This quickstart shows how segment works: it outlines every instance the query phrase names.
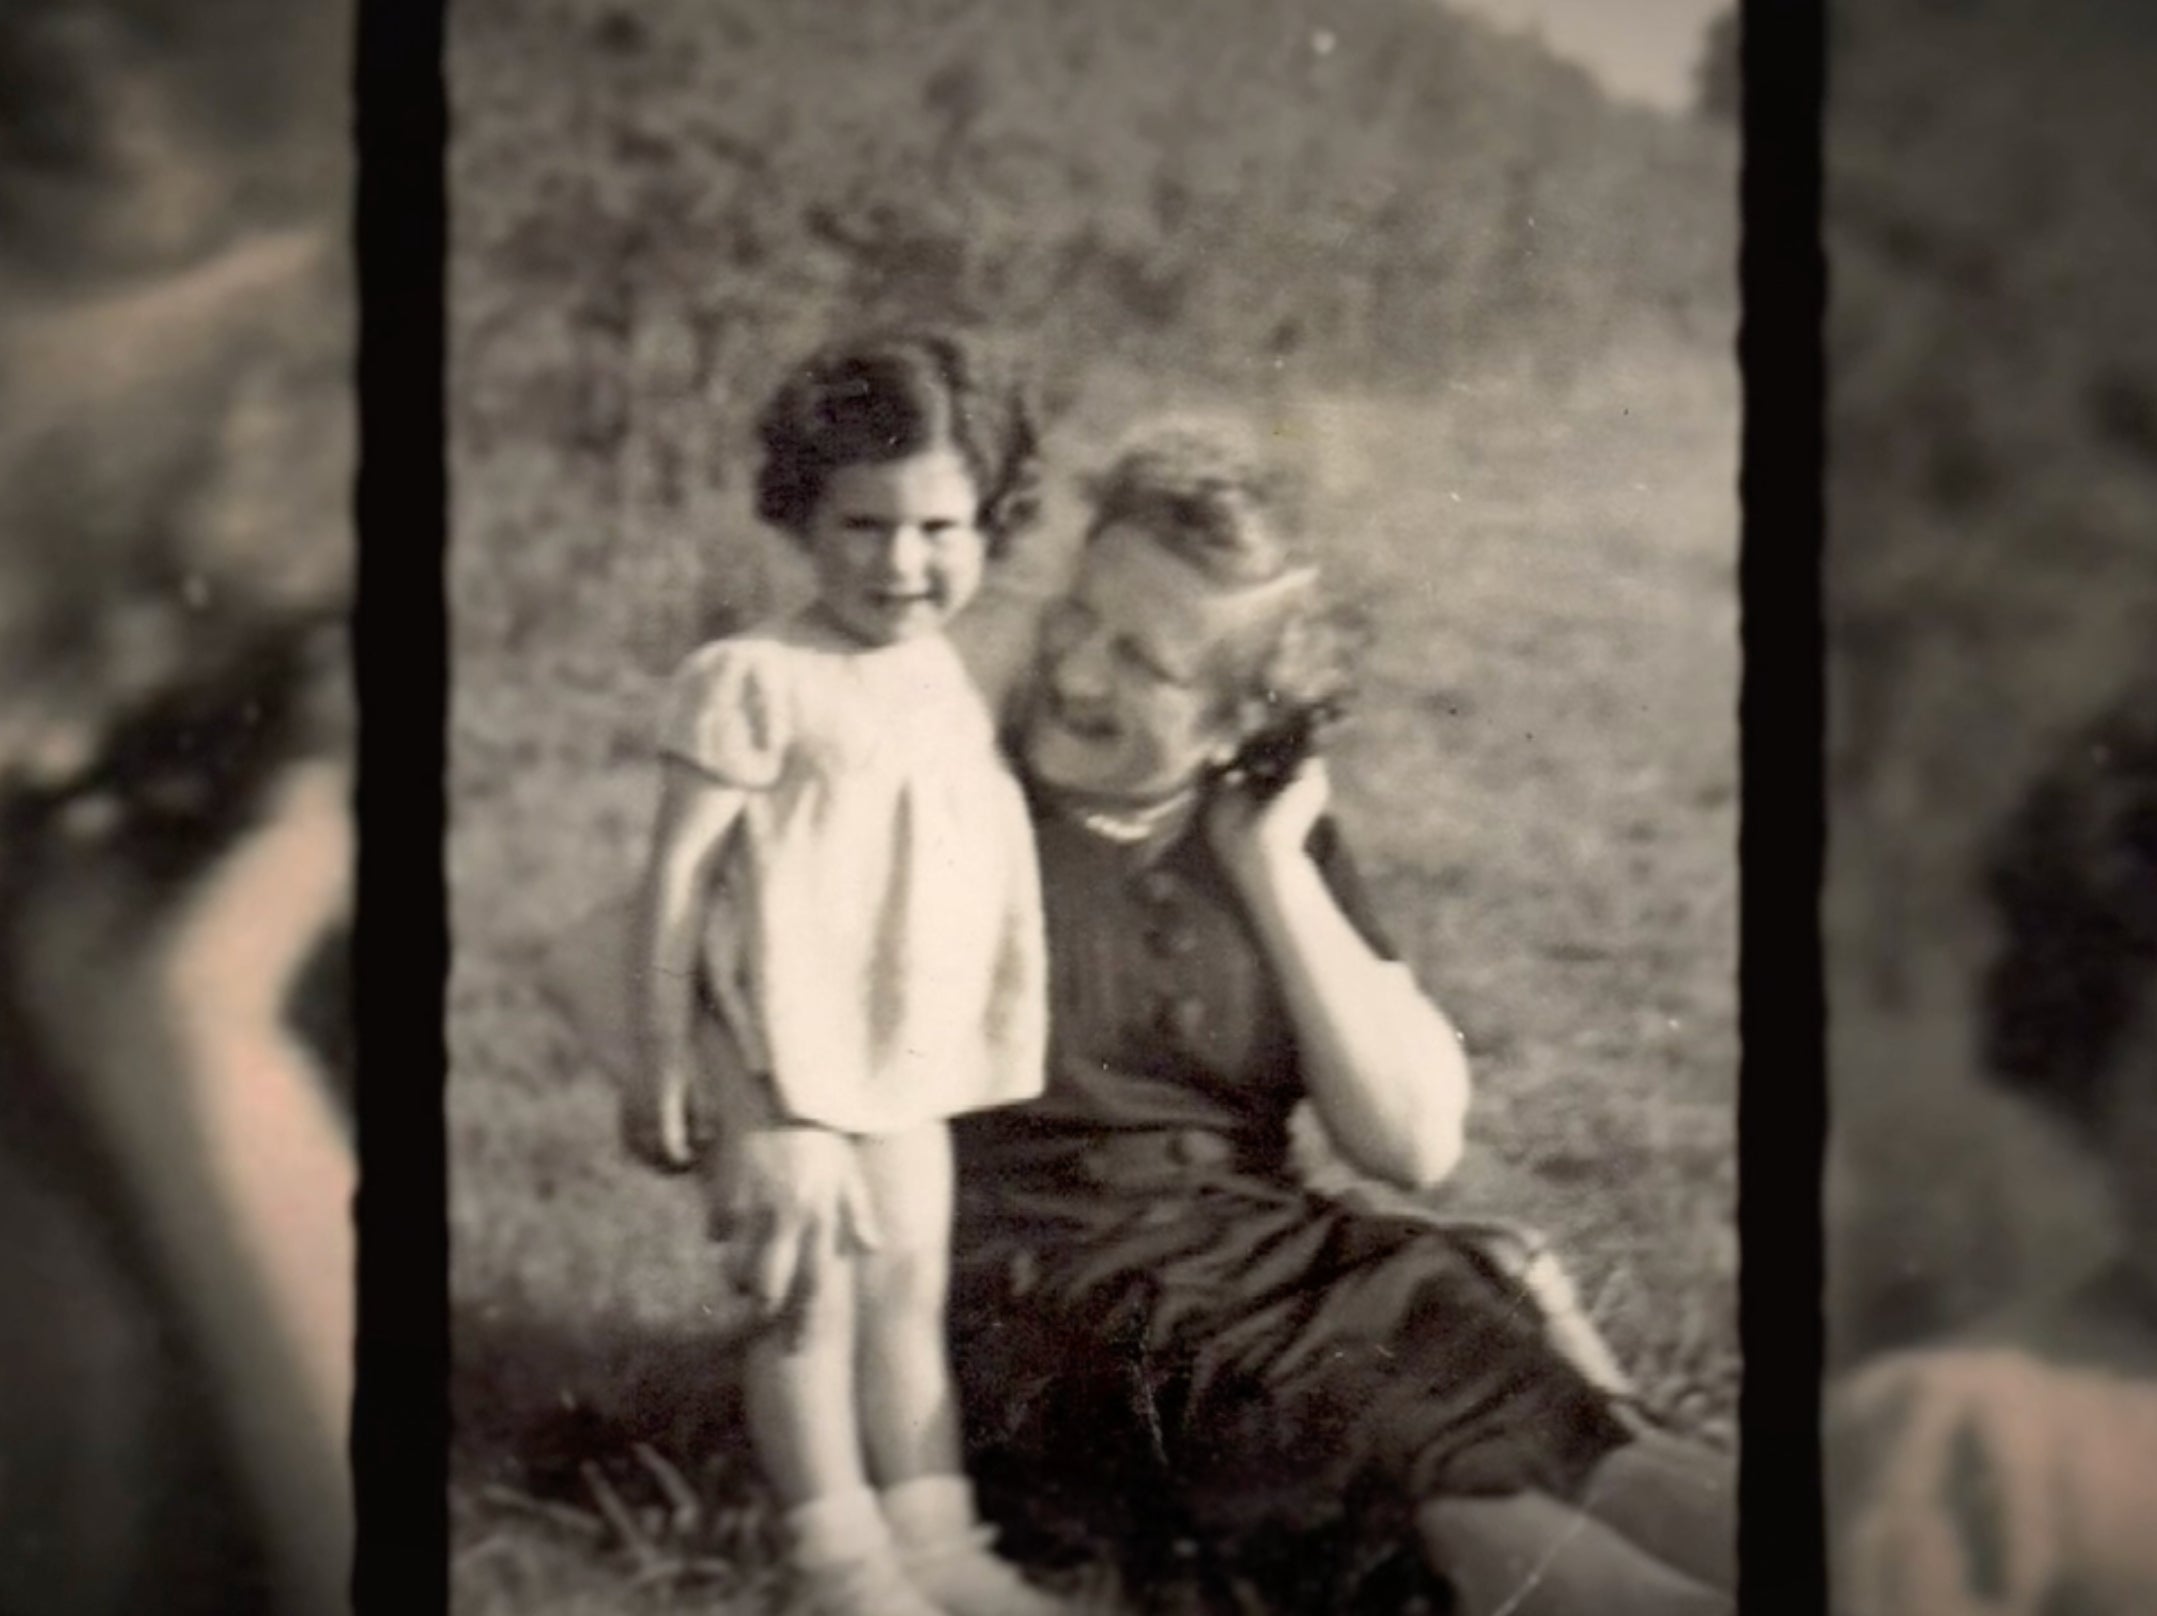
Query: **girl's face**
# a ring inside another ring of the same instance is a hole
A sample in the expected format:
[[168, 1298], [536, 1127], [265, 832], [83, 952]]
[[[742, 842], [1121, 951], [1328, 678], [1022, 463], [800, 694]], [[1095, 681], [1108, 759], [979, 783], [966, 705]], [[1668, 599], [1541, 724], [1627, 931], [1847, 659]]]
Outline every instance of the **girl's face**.
[[979, 497], [972, 474], [957, 452], [939, 447], [893, 461], [847, 465], [832, 472], [802, 537], [815, 568], [820, 602], [841, 627], [869, 646], [886, 646], [940, 632], [979, 592], [986, 565], [986, 541], [978, 526]]
[[1135, 804], [1161, 799], [1193, 783], [1204, 767], [1230, 756], [1235, 738], [1221, 699], [1219, 654], [1231, 629], [1203, 576], [1176, 563], [1163, 563], [1149, 536], [1112, 525], [1090, 543], [1070, 591], [1042, 620], [1038, 673], [1023, 746], [1029, 772], [1043, 784], [1097, 800]]

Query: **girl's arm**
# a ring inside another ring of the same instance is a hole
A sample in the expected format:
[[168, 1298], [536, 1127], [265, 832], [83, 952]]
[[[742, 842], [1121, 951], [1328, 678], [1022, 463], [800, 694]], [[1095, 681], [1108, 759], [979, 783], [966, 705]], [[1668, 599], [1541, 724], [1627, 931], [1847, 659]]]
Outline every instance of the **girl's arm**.
[[1347, 918], [1305, 848], [1330, 795], [1322, 761], [1313, 759], [1274, 799], [1259, 805], [1243, 792], [1222, 790], [1208, 809], [1207, 832], [1244, 901], [1281, 987], [1302, 1051], [1305, 1083], [1315, 1109], [1340, 1152], [1361, 1170], [1406, 1188], [1423, 1189], [1444, 1180], [1460, 1159], [1471, 1080], [1460, 1036], [1441, 1011], [1424, 996], [1405, 967], [1377, 956]]
[[793, 1122], [779, 1112], [764, 1075], [750, 1070], [733, 1050], [696, 1035], [703, 1022], [697, 983], [706, 909], [720, 857], [743, 811], [745, 794], [676, 759], [667, 760], [643, 907], [643, 1051], [625, 1097], [625, 1133], [637, 1154], [667, 1168], [687, 1167], [696, 1157], [690, 1102], [705, 1087], [716, 1104], [720, 1137], [711, 1194], [731, 1223], [737, 1285], [768, 1315], [790, 1315], [796, 1323], [837, 1248], [872, 1249], [881, 1241], [876, 1216], [849, 1139], [825, 1128]]
[[[638, 921], [639, 1050], [624, 1095], [624, 1131], [633, 1151], [657, 1164], [678, 1169], [690, 1165], [695, 1155], [690, 1113], [697, 1075], [698, 966], [707, 905], [723, 851], [745, 807], [745, 793], [670, 757], [665, 762], [660, 799]], [[708, 1075], [729, 1091], [716, 1096], [723, 1112], [753, 1115], [761, 1104], [741, 1075], [720, 1069]]]

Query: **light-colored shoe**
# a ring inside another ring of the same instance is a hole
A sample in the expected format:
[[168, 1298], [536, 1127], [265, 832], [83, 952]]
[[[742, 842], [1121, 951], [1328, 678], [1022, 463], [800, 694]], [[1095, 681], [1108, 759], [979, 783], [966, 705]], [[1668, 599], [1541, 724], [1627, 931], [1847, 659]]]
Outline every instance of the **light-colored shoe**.
[[1076, 1607], [1028, 1584], [1011, 1565], [990, 1551], [994, 1533], [983, 1529], [938, 1545], [906, 1548], [903, 1566], [912, 1583], [950, 1616], [1074, 1616]]
[[855, 1558], [795, 1567], [794, 1589], [804, 1616], [950, 1616], [940, 1604], [932, 1601], [901, 1564], [896, 1554], [887, 1547]]

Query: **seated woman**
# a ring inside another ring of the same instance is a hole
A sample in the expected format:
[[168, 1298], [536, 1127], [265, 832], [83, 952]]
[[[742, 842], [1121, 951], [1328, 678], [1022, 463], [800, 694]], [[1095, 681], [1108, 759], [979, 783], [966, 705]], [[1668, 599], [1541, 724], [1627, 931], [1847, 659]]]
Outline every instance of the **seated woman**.
[[1289, 1164], [1290, 1114], [1306, 1099], [1341, 1154], [1372, 1177], [1412, 1190], [1440, 1183], [1460, 1157], [1470, 1082], [1460, 1037], [1392, 955], [1327, 807], [1327, 774], [1314, 757], [1271, 791], [1231, 766], [1253, 741], [1344, 688], [1347, 646], [1319, 602], [1315, 570], [1292, 562], [1263, 470], [1212, 438], [1168, 430], [1139, 441], [1100, 483], [1075, 583], [1043, 621], [1037, 682], [1013, 746], [1034, 796], [1051, 964], [1051, 1060], [1045, 1096], [962, 1127], [954, 1347], [985, 1490], [1123, 1502], [1131, 1521], [1190, 1531], [1276, 1596], [1321, 1607], [1351, 1598], [1359, 1574], [1416, 1549], [1466, 1612], [1704, 1612], [1730, 1609], [1735, 1493], [1726, 1465], [1650, 1430], [1555, 1340], [1536, 1299], [1477, 1242], [1426, 1221], [1361, 1212], [1303, 1189]]
[[2157, 1610], [2157, 1262], [2157, 852], [2157, 665], [2111, 710], [2063, 751], [2002, 836], [1988, 875], [2003, 941], [1987, 983], [1985, 1041], [1990, 1074], [2050, 1111], [2079, 1138], [2115, 1193], [2122, 1239], [2111, 1263], [1952, 1343], [1892, 1354], [1863, 1369], [1833, 1400], [1826, 1434], [1836, 1609], [1845, 1616], [2034, 1616], [2119, 1616]]
[[[1074, 583], [1043, 621], [1036, 681], [1011, 747], [1030, 791], [1042, 868], [1049, 969], [1050, 1067], [1041, 1099], [961, 1124], [952, 1318], [970, 1461], [989, 1511], [1009, 1526], [1078, 1520], [1135, 1558], [1186, 1539], [1281, 1610], [1401, 1609], [1435, 1579], [1461, 1616], [1727, 1612], [1732, 1608], [1735, 1485], [1727, 1463], [1645, 1426], [1596, 1341], [1475, 1226], [1356, 1208], [1305, 1188], [1291, 1160], [1291, 1117], [1307, 1104], [1341, 1155], [1370, 1178], [1412, 1193], [1444, 1181], [1460, 1158], [1470, 1082], [1459, 1036], [1392, 954], [1331, 818], [1323, 763], [1296, 760], [1295, 726], [1348, 685], [1348, 643], [1320, 602], [1316, 570], [1291, 560], [1264, 470], [1209, 436], [1164, 430], [1139, 441], [1101, 482]], [[787, 1296], [810, 1284], [845, 1220], [828, 1183], [784, 1168], [801, 1129], [781, 1127], [759, 1142], [759, 1181], [709, 1186], [742, 1250], [733, 1262]], [[558, 993], [597, 1051], [620, 1050], [621, 936], [612, 920], [558, 972]]]

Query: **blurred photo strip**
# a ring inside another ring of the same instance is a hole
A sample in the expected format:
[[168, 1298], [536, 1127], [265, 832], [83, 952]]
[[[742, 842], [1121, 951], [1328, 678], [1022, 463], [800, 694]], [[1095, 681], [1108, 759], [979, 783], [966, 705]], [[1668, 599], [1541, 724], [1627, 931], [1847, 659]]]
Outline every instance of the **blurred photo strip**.
[[1974, 0], [1950, 6], [1831, 6], [1824, 232], [1830, 256], [1827, 608], [1829, 874], [1824, 909], [1832, 1128], [1827, 1206], [1829, 1366], [1825, 1424], [1831, 1570], [1838, 1616], [2129, 1616], [2157, 1609], [2157, 834], [2157, 149], [2149, 137], [2157, 13], [2101, 0]]
[[343, 0], [12, 0], [0, 10], [0, 1609], [21, 1616], [159, 1611], [214, 1616], [323, 1616], [348, 1607], [352, 1527], [347, 1449], [353, 1373], [355, 1168], [346, 945], [354, 842], [347, 620], [353, 570], [352, 7]]

